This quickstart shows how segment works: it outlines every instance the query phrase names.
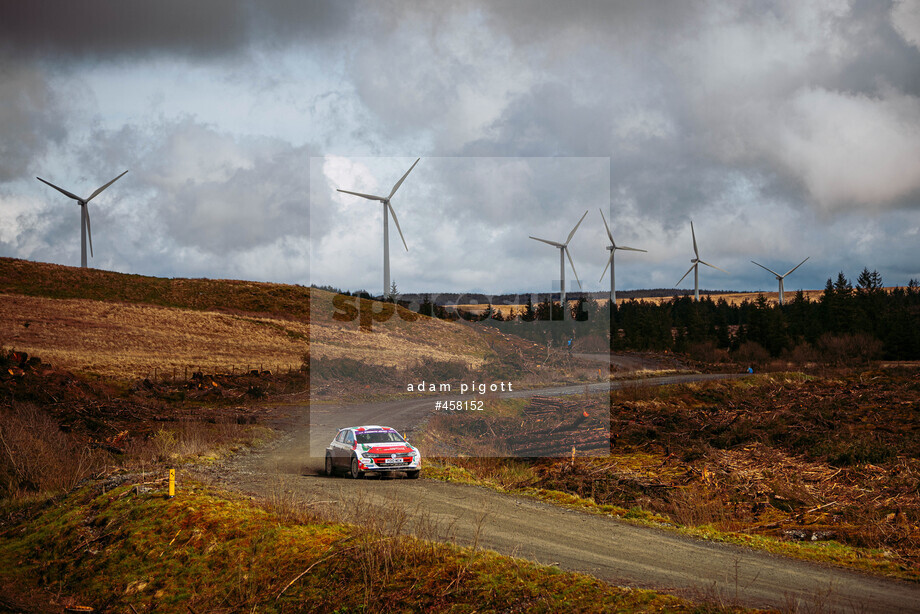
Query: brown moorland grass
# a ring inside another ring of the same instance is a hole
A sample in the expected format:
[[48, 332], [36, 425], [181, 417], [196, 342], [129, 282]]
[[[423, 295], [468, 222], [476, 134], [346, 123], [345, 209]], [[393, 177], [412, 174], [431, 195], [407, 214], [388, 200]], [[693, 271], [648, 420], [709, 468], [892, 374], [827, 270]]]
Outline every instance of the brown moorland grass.
[[[391, 316], [373, 322], [362, 331], [359, 319], [348, 322], [337, 321], [332, 317], [336, 311], [333, 301], [335, 294], [314, 289], [311, 310], [311, 358], [351, 358], [378, 365], [389, 366], [416, 364], [432, 361], [440, 362], [461, 361], [474, 370], [480, 368], [486, 360], [498, 356], [484, 335], [473, 327], [457, 322], [450, 322], [411, 313], [401, 307], [390, 306], [394, 311]], [[362, 301], [364, 308], [378, 312], [387, 307], [378, 302]], [[348, 297], [357, 305], [358, 298]]]
[[[266, 315], [248, 315], [79, 299], [56, 299], [8, 294], [0, 296], [0, 338], [7, 347], [41, 356], [47, 362], [67, 369], [129, 379], [146, 377], [157, 368], [161, 374], [201, 369], [207, 372], [223, 372], [251, 367], [299, 367], [307, 351], [315, 358], [350, 358], [384, 366], [460, 361], [475, 369], [495, 354], [481, 334], [470, 326], [427, 318], [408, 323], [397, 317], [375, 325], [372, 333], [338, 326], [326, 317], [313, 323]], [[317, 304], [331, 303], [331, 294], [315, 290]]]
[[0, 257], [0, 294], [14, 294], [50, 298], [73, 298], [120, 302], [199, 310], [219, 310], [254, 314], [263, 313], [281, 315], [290, 318], [308, 320], [310, 307], [310, 289], [303, 286], [235, 280], [189, 279], [178, 278], [172, 279], [120, 273], [94, 269], [87, 269]]
[[[358, 360], [368, 364], [387, 366], [459, 362], [474, 370], [505, 354], [520, 354], [517, 349], [499, 347], [510, 344], [464, 323], [449, 322], [414, 315], [399, 307], [392, 317], [375, 320], [370, 331], [361, 329], [359, 320], [349, 323], [334, 320], [333, 293], [298, 286], [229, 280], [164, 279], [0, 258], [0, 345], [43, 357], [45, 361], [66, 369], [126, 379], [143, 378], [156, 372], [168, 375], [201, 369], [206, 372], [238, 372], [249, 367], [269, 369], [299, 367], [308, 352], [314, 358]], [[367, 301], [364, 306], [377, 312], [388, 307], [380, 303]]]
[[307, 348], [308, 323], [267, 317], [247, 317], [222, 313], [81, 299], [52, 299], [28, 296], [0, 295], [0, 339], [17, 350], [41, 356], [46, 362], [68, 369], [127, 379], [143, 378], [157, 370], [162, 373], [191, 371], [201, 369], [207, 372], [241, 370], [251, 365], [298, 367]]

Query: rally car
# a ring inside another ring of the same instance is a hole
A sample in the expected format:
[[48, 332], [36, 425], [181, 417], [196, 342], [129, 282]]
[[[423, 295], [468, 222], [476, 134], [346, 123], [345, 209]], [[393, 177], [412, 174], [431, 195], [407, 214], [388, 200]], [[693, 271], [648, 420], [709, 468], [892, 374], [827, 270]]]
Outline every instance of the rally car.
[[408, 478], [414, 479], [419, 477], [421, 468], [421, 456], [419, 451], [411, 445], [393, 428], [375, 425], [342, 428], [327, 448], [325, 454], [325, 473], [330, 476], [342, 471], [353, 478], [358, 478], [366, 474], [379, 473], [405, 472]]

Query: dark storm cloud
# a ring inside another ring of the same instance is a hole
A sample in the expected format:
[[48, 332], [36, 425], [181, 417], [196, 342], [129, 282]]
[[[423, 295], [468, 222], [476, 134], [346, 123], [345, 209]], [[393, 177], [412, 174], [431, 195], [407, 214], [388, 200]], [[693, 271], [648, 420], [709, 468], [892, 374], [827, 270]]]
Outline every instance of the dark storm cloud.
[[559, 156], [585, 156], [610, 155], [611, 116], [608, 109], [596, 104], [582, 104], [575, 101], [571, 89], [558, 82], [541, 83], [512, 101], [499, 118], [490, 127], [490, 136], [467, 144], [462, 151], [464, 155]]
[[[466, 144], [462, 153], [469, 156], [508, 155], [531, 156], [610, 156], [611, 205], [616, 211], [628, 206], [645, 215], [659, 217], [667, 227], [686, 223], [687, 215], [710, 205], [726, 188], [729, 179], [720, 165], [699, 153], [695, 140], [673, 121], [683, 121], [676, 110], [649, 114], [649, 119], [630, 121], [628, 104], [619, 110], [599, 103], [578, 103], [568, 89], [557, 83], [542, 84], [513, 102], [490, 128], [489, 137]], [[669, 125], [661, 126], [666, 116]]]
[[228, 169], [226, 178], [216, 181], [175, 184], [163, 189], [159, 199], [162, 204], [158, 214], [164, 221], [172, 238], [180, 245], [195, 247], [214, 254], [228, 255], [258, 246], [272, 243], [286, 236], [309, 236], [308, 212], [309, 176], [302, 171], [309, 163], [309, 154], [306, 149], [282, 147], [269, 155], [253, 157], [250, 168]]
[[143, 0], [91, 0], [61, 2], [56, 0], [30, 0], [26, 2], [4, 2], [0, 8], [0, 50], [12, 55], [43, 56], [61, 60], [104, 59], [160, 54], [197, 58], [230, 54], [255, 41], [273, 45], [295, 41], [306, 43], [313, 39], [324, 39], [339, 30], [348, 17], [349, 2], [323, 2], [220, 0], [161, 0], [154, 2]]
[[853, 4], [853, 16], [858, 34], [853, 35], [853, 42], [861, 41], [859, 56], [852, 58], [848, 68], [840, 74], [836, 86], [843, 90], [861, 92], [877, 92], [881, 84], [896, 84], [900, 90], [915, 96], [920, 95], [920, 71], [917, 66], [920, 61], [920, 50], [913, 46], [899, 34], [893, 26], [887, 4], [883, 11], [877, 2], [862, 0]]
[[[281, 140], [262, 137], [238, 137], [186, 118], [182, 121], [155, 126], [134, 147], [121, 145], [117, 148], [144, 152], [137, 161], [139, 182], [156, 190], [148, 200], [155, 208], [156, 216], [176, 245], [195, 249], [212, 254], [228, 255], [272, 244], [285, 237], [309, 236], [309, 174], [303, 170], [309, 167], [310, 148], [293, 146]], [[146, 147], [139, 146], [145, 140]]]
[[[523, 239], [543, 228], [550, 233], [556, 230], [564, 236], [563, 227], [573, 226], [584, 209], [606, 207], [608, 200], [608, 183], [606, 177], [609, 167], [607, 158], [521, 157], [425, 158], [427, 181], [435, 186], [430, 201], [425, 207], [439, 218], [458, 225], [474, 235], [507, 230]], [[528, 229], [522, 229], [522, 216], [526, 216]], [[570, 221], [562, 215], [576, 216]]]
[[513, 38], [544, 70], [539, 81], [508, 103], [483, 136], [465, 145], [465, 154], [490, 154], [508, 150], [519, 155], [611, 155], [613, 187], [648, 196], [655, 203], [673, 201], [689, 212], [722, 196], [733, 173], [747, 174], [763, 193], [751, 196], [765, 202], [777, 196], [827, 212], [842, 209], [920, 207], [920, 106], [916, 95], [920, 77], [920, 51], [894, 30], [886, 2], [845, 4], [731, 3], [696, 2], [671, 7], [654, 3], [580, 4], [568, 12], [551, 3], [502, 4], [491, 11], [493, 25]]
[[2, 132], [0, 139], [0, 183], [17, 178], [31, 170], [33, 160], [44, 152], [50, 144], [61, 142], [66, 134], [62, 109], [58, 95], [49, 85], [41, 72], [27, 65], [18, 65], [0, 60], [0, 128]]
[[625, 47], [640, 44], [666, 44], [675, 31], [695, 30], [706, 3], [681, 0], [667, 0], [655, 2], [640, 0], [625, 1], [595, 0], [567, 3], [550, 0], [511, 0], [502, 2], [488, 3], [488, 12], [494, 23], [511, 36], [518, 45], [544, 47], [557, 53], [564, 53], [564, 46], [578, 46], [582, 44], [609, 44], [613, 42]]

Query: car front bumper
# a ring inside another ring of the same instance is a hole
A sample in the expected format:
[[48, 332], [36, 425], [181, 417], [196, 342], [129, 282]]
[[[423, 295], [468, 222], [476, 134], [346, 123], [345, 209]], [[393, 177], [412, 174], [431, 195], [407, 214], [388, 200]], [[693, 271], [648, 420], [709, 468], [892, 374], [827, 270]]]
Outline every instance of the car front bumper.
[[370, 460], [359, 459], [359, 467], [361, 471], [372, 472], [414, 471], [421, 469], [421, 462], [417, 460], [411, 463], [387, 465], [385, 464], [377, 464]]

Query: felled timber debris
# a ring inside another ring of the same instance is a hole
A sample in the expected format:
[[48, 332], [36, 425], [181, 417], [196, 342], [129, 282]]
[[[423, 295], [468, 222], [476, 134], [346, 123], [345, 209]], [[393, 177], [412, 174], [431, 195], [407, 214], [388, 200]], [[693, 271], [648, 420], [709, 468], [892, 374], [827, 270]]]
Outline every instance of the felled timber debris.
[[574, 400], [538, 396], [532, 398], [523, 411], [526, 418], [511, 440], [505, 441], [510, 453], [515, 456], [538, 457], [556, 457], [569, 456], [574, 453], [579, 456], [605, 454], [609, 453], [610, 434], [607, 420], [592, 415], [600, 412], [594, 407], [587, 408], [584, 403]]
[[523, 411], [526, 416], [533, 418], [538, 417], [559, 416], [575, 412], [578, 406], [577, 402], [549, 397], [534, 396], [528, 405]]

